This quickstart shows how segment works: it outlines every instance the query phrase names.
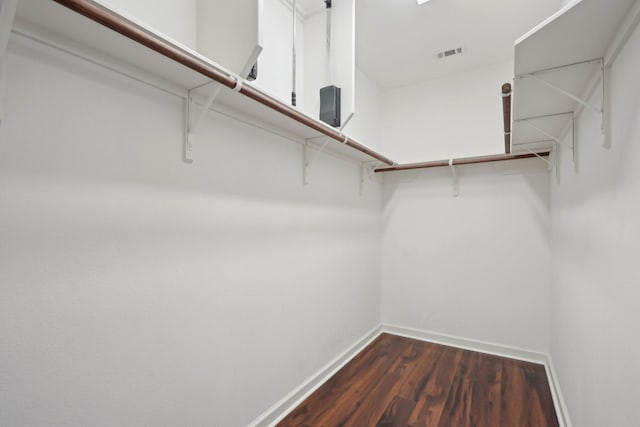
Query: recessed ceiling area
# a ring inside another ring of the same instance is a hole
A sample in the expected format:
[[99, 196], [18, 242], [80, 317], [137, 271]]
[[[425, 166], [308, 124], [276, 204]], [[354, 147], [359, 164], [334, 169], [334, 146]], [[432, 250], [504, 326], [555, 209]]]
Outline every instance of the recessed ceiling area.
[[[414, 84], [446, 75], [509, 60], [513, 57], [514, 41], [558, 10], [561, 5], [561, 0], [431, 0], [421, 5], [414, 0], [357, 0], [356, 5], [356, 65], [383, 90]], [[464, 53], [441, 59], [437, 58], [439, 53], [461, 47]]]

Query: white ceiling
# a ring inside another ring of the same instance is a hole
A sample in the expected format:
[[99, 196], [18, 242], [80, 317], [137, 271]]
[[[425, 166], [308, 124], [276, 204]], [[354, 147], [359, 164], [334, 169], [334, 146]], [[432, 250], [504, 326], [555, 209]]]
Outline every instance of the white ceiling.
[[[412, 84], [446, 75], [495, 63], [512, 58], [514, 41], [560, 8], [562, 0], [432, 0], [422, 5], [417, 5], [416, 0], [356, 0], [356, 62], [359, 68], [383, 89], [388, 89]], [[458, 47], [463, 47], [463, 54], [441, 59], [437, 58], [437, 52]]]

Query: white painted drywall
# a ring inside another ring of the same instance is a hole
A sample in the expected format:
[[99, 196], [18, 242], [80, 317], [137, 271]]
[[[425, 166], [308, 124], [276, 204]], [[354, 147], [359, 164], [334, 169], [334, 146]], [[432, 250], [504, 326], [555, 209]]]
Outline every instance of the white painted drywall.
[[[637, 340], [640, 321], [640, 274], [638, 268], [638, 255], [640, 251], [640, 130], [640, 29], [638, 27], [614, 64], [609, 79], [611, 149], [603, 149], [600, 116], [586, 110], [577, 121], [577, 173], [573, 169], [569, 153], [563, 150], [560, 165], [559, 182], [554, 178], [551, 188], [552, 307], [551, 354], [574, 427], [620, 426], [629, 427], [638, 425], [638, 387], [640, 376], [640, 345]], [[597, 93], [592, 102], [600, 102]]]
[[540, 352], [548, 351], [549, 331], [549, 174], [543, 162], [528, 159], [514, 162], [457, 167], [460, 197], [452, 197], [452, 181], [449, 168], [432, 169], [385, 176], [382, 249], [382, 318], [384, 323]]
[[263, 0], [238, 0], [231, 2], [223, 0], [197, 0], [197, 51], [234, 73], [246, 76], [253, 65], [263, 44], [262, 39], [262, 26], [264, 21]]
[[360, 70], [356, 68], [355, 93], [355, 114], [343, 130], [345, 134], [370, 147], [376, 150], [381, 150], [381, 136], [380, 134], [382, 126], [382, 92], [369, 77]]
[[343, 0], [334, 3], [331, 12], [331, 21], [332, 25], [330, 58], [327, 54], [327, 41], [326, 10], [308, 16], [305, 21], [305, 29], [304, 90], [306, 97], [303, 106], [305, 113], [313, 117], [319, 117], [320, 105], [320, 97], [319, 92], [321, 88], [330, 85], [335, 85], [341, 88], [341, 124], [355, 109], [355, 75], [356, 71], [355, 60], [355, 0]]
[[355, 80], [356, 76], [355, 51], [355, 33], [356, 29], [355, 10], [355, 4], [356, 0], [341, 0], [332, 3], [331, 14], [331, 58], [330, 63], [333, 70], [333, 78], [332, 84], [335, 84], [341, 88], [341, 123], [344, 123], [347, 118], [355, 109]]
[[504, 149], [503, 135], [501, 87], [503, 83], [512, 81], [513, 75], [513, 62], [506, 62], [429, 81], [416, 85], [384, 92], [383, 101], [383, 111], [382, 146], [386, 154], [396, 161], [401, 163], [503, 153]]
[[123, 13], [127, 16], [132, 18], [164, 34], [186, 46], [195, 49], [196, 43], [197, 0], [98, 0], [99, 3]]
[[[293, 28], [291, 7], [280, 0], [264, 0], [264, 18], [262, 35], [263, 49], [258, 61], [258, 77], [254, 84], [287, 104], [291, 103], [293, 61]], [[305, 22], [298, 14], [296, 33], [296, 84], [297, 106], [304, 106], [304, 85], [305, 35]]]
[[330, 84], [336, 84], [332, 82], [332, 74], [326, 54], [326, 13], [323, 12], [307, 17], [305, 21], [305, 41], [304, 50], [309, 53], [304, 57], [304, 92], [306, 95], [303, 106], [304, 112], [311, 116], [318, 118], [320, 106], [319, 89]]
[[0, 425], [110, 426], [119, 425], [195, 425], [244, 426], [379, 323], [380, 287], [379, 281], [380, 191], [374, 183], [359, 197], [359, 164], [321, 154], [314, 162], [308, 188], [301, 184], [301, 145], [215, 114], [207, 115], [200, 124], [194, 165], [182, 164], [183, 100], [32, 43], [13, 39], [8, 60], [7, 115], [0, 129]]

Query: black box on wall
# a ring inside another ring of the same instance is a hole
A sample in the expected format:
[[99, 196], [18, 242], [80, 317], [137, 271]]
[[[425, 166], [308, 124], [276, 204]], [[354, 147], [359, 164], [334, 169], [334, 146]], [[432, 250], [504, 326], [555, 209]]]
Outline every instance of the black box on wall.
[[339, 127], [341, 124], [341, 90], [338, 86], [331, 85], [320, 89], [320, 120], [334, 127]]

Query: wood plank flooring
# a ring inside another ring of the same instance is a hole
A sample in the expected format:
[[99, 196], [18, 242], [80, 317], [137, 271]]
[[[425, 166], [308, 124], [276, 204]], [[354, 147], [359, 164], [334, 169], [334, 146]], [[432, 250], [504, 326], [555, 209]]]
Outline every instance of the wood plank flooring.
[[281, 427], [350, 427], [473, 427], [558, 427], [544, 366], [415, 340], [383, 333], [277, 425]]

